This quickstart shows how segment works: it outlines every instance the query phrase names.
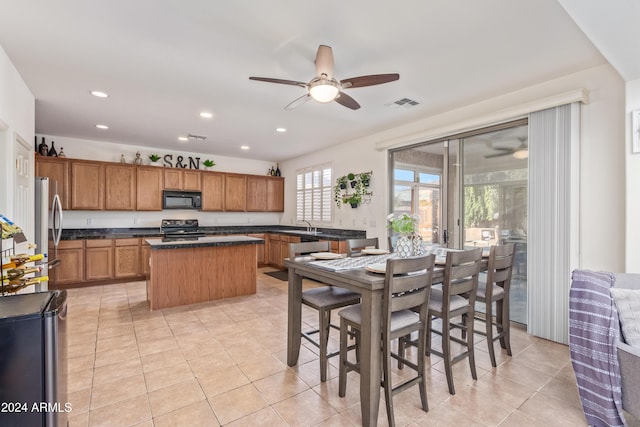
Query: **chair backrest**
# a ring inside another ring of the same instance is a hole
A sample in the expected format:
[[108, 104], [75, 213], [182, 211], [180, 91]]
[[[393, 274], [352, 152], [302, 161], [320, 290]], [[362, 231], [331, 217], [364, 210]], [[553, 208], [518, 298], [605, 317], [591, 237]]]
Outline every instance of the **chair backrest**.
[[469, 250], [461, 251], [449, 251], [447, 254], [442, 290], [443, 294], [443, 307], [448, 307], [449, 304], [445, 304], [444, 301], [449, 301], [451, 296], [456, 295], [465, 295], [469, 300], [469, 304], [472, 308], [475, 303], [475, 297], [478, 285], [478, 280], [482, 256], [482, 247]]
[[291, 243], [289, 245], [289, 256], [293, 258], [297, 256], [306, 255], [316, 252], [330, 252], [330, 241], [319, 241], [315, 242]]
[[492, 296], [494, 284], [500, 286], [504, 289], [506, 295], [508, 295], [511, 282], [515, 248], [514, 243], [504, 244], [505, 245], [491, 246], [490, 251], [486, 281], [486, 290], [485, 294], [488, 301], [490, 301]]
[[362, 250], [366, 248], [379, 248], [378, 237], [374, 238], [354, 239], [348, 239], [346, 247], [347, 255], [348, 257], [361, 255]]
[[435, 255], [431, 255], [408, 258], [394, 258], [387, 260], [385, 279], [383, 303], [383, 332], [389, 332], [391, 314], [401, 310], [415, 309], [420, 314], [420, 320], [426, 321], [435, 260]]

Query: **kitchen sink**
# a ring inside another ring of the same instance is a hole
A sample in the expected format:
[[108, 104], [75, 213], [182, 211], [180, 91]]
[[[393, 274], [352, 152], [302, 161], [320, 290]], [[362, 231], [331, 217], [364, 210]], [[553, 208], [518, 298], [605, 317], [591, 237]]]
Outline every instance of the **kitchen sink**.
[[320, 235], [323, 233], [315, 231], [297, 230], [279, 230], [278, 232], [282, 233], [295, 234], [309, 235], [313, 236]]

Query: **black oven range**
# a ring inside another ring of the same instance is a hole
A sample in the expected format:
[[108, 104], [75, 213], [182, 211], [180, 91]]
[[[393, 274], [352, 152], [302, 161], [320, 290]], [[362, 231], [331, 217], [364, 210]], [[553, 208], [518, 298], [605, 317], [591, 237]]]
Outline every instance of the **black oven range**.
[[198, 219], [162, 219], [160, 230], [162, 234], [162, 241], [196, 240], [200, 237], [204, 237], [207, 235], [199, 230]]

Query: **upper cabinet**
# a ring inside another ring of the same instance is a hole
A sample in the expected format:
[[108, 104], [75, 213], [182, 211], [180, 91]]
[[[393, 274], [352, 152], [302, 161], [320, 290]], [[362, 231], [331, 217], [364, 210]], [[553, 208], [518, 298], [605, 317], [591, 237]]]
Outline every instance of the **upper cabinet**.
[[107, 163], [105, 166], [105, 210], [136, 210], [136, 167], [133, 165]]
[[64, 209], [81, 210], [99, 210], [162, 211], [162, 193], [164, 189], [188, 191], [202, 191], [202, 211], [254, 212], [284, 212], [284, 178], [267, 176], [219, 172], [211, 172], [187, 169], [141, 166], [128, 164], [36, 156], [36, 175], [49, 177], [55, 183]]
[[202, 211], [224, 211], [224, 198], [225, 178], [225, 174], [214, 172], [206, 172], [202, 174]]
[[267, 188], [266, 190], [267, 196], [266, 198], [267, 202], [265, 211], [276, 212], [284, 212], [284, 178], [279, 177], [275, 178], [269, 177], [267, 179]]
[[82, 210], [104, 210], [105, 172], [104, 162], [99, 162], [75, 160], [71, 160], [71, 209]]
[[64, 158], [37, 156], [35, 164], [35, 175], [50, 178], [51, 184], [49, 195], [49, 206], [52, 205], [53, 198], [56, 192], [59, 196], [62, 205], [62, 209], [69, 209], [69, 164], [68, 160]]
[[163, 172], [162, 168], [156, 167], [136, 167], [137, 178], [136, 205], [136, 210], [141, 211], [162, 211]]
[[164, 168], [164, 189], [173, 190], [201, 191], [201, 172], [196, 170], [181, 169], [175, 168]]

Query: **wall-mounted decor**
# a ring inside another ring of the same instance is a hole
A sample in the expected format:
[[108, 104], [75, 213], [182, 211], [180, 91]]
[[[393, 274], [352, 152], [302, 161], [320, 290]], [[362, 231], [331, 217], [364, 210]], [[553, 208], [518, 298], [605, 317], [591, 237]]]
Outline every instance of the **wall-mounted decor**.
[[360, 204], [370, 202], [373, 193], [369, 190], [372, 171], [357, 174], [351, 173], [337, 178], [334, 188], [334, 200], [337, 206], [340, 207], [344, 204], [348, 204], [353, 208], [357, 208]]
[[632, 153], [640, 153], [640, 110], [636, 110], [632, 112]]

